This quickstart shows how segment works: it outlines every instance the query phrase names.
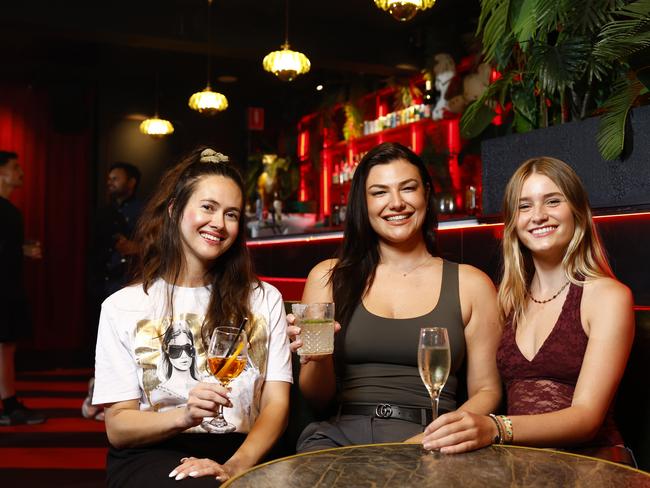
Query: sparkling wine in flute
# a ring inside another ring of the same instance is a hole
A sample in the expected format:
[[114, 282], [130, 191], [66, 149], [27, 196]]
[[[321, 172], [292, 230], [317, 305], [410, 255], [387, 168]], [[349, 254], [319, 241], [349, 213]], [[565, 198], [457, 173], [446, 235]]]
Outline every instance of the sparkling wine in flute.
[[451, 357], [447, 329], [437, 327], [421, 328], [418, 349], [418, 365], [421, 378], [432, 400], [432, 411], [434, 420], [437, 418], [439, 397], [449, 375], [451, 364]]
[[439, 394], [446, 382], [449, 374], [450, 366], [450, 352], [448, 348], [444, 347], [422, 347], [419, 352], [420, 356], [419, 363], [419, 367], [420, 375], [430, 395]]

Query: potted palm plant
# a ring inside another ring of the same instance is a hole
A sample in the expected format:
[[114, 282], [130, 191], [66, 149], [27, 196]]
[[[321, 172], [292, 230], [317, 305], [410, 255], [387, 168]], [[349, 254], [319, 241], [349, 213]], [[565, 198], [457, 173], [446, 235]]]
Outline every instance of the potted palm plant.
[[[600, 117], [585, 124], [589, 136], [576, 138], [594, 146], [592, 150], [581, 151], [589, 156], [586, 171], [593, 171], [597, 162], [609, 168], [608, 162], [621, 158], [626, 161], [626, 169], [637, 171], [626, 150], [631, 140], [630, 112], [632, 108], [648, 103], [650, 82], [650, 0], [625, 1], [618, 0], [482, 0], [478, 31], [482, 38], [484, 58], [495, 66], [499, 76], [479, 99], [467, 108], [461, 120], [461, 129], [464, 137], [479, 137], [490, 124], [498, 108], [507, 108], [510, 114], [507, 132], [540, 134], [548, 140], [537, 147], [559, 150], [555, 156], [567, 158], [567, 153], [557, 146], [559, 126], [571, 126], [596, 115]], [[490, 162], [491, 153], [490, 146], [499, 145], [495, 140], [484, 145], [484, 177], [490, 178], [492, 162], [501, 166], [498, 172], [510, 172], [521, 160], [521, 151], [509, 151], [518, 161], [505, 165], [503, 160]], [[650, 117], [650, 110], [636, 110], [633, 119]], [[486, 185], [500, 193], [503, 186], [486, 180]], [[527, 139], [517, 138], [514, 147], [525, 148]], [[575, 149], [575, 133], [569, 144]], [[496, 210], [489, 203], [487, 211]], [[580, 162], [571, 160], [574, 167]], [[621, 202], [610, 202], [613, 207]], [[505, 151], [496, 151], [501, 157]], [[548, 127], [553, 130], [537, 131]]]

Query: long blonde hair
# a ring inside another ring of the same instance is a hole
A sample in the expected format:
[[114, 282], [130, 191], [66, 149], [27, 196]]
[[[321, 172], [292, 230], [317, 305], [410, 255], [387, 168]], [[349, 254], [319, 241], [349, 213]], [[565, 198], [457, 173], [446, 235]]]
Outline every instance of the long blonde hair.
[[504, 267], [503, 275], [498, 292], [498, 302], [501, 315], [504, 320], [511, 314], [513, 324], [523, 317], [527, 301], [528, 288], [534, 274], [534, 268], [531, 253], [519, 240], [516, 227], [519, 209], [519, 201], [524, 182], [531, 174], [540, 174], [546, 176], [557, 185], [565, 197], [572, 212], [574, 220], [574, 234], [565, 251], [562, 263], [567, 279], [575, 284], [581, 285], [587, 278], [614, 277], [593, 221], [587, 194], [581, 181], [573, 169], [563, 161], [549, 157], [539, 157], [527, 160], [517, 169], [509, 181], [505, 190], [503, 210], [504, 220], [504, 234], [502, 243]]

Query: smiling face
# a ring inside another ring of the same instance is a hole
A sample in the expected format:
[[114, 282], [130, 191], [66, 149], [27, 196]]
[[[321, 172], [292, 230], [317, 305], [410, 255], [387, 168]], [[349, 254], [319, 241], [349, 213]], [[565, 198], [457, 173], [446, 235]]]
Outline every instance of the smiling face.
[[518, 205], [516, 231], [521, 243], [534, 254], [547, 255], [552, 253], [563, 255], [574, 234], [575, 224], [572, 210], [565, 196], [560, 189], [549, 177], [533, 172], [523, 183]]
[[366, 200], [370, 224], [381, 240], [397, 244], [407, 242], [413, 239], [422, 238], [421, 228], [426, 216], [426, 192], [417, 167], [405, 160], [401, 159], [385, 164], [377, 164], [370, 169], [366, 182]]
[[242, 210], [243, 198], [240, 190], [236, 183], [229, 178], [218, 175], [203, 176], [198, 182], [183, 211], [179, 227], [183, 254], [189, 271], [205, 272], [217, 258], [227, 251], [235, 241], [239, 231], [239, 221]]

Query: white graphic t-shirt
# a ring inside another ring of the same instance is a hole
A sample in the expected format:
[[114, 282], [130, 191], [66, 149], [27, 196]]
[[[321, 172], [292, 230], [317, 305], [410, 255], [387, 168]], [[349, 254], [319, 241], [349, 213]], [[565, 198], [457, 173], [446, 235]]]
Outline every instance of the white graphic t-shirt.
[[[189, 391], [199, 382], [217, 382], [207, 369], [207, 355], [201, 339], [201, 328], [210, 296], [210, 287], [187, 288], [175, 286], [173, 308], [169, 311], [165, 305], [172, 287], [162, 280], [156, 280], [145, 294], [141, 285], [126, 287], [110, 296], [102, 305], [96, 352], [94, 404], [104, 404], [136, 399], [140, 401], [140, 410], [160, 412], [185, 406]], [[230, 383], [233, 407], [223, 409], [225, 419], [235, 425], [238, 432], [248, 433], [259, 413], [261, 391], [264, 381], [279, 381], [292, 382], [291, 359], [286, 331], [286, 323], [283, 300], [277, 289], [263, 282], [262, 287], [252, 290], [250, 300], [253, 319], [246, 326], [249, 342], [249, 359], [243, 372]], [[199, 424], [191, 432], [206, 432]]]

